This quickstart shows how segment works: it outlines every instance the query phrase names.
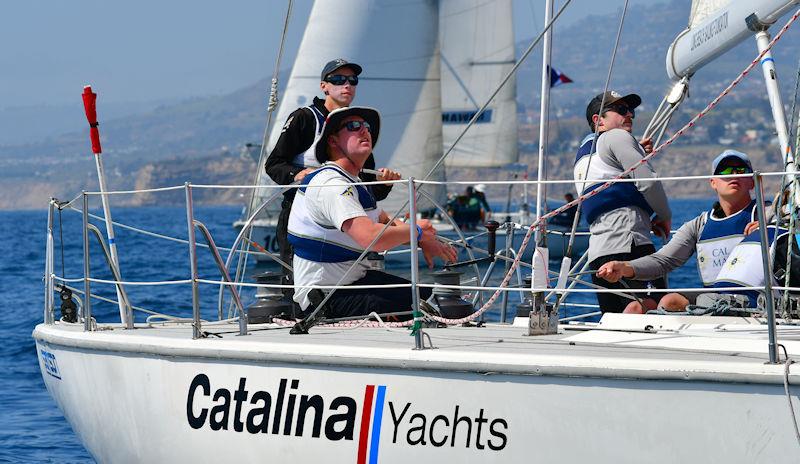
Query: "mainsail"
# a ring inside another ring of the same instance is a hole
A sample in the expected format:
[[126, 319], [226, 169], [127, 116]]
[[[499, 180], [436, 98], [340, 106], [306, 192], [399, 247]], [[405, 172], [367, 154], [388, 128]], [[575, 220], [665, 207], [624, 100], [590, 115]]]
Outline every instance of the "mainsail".
[[[441, 0], [440, 5], [441, 81], [443, 134], [444, 150], [448, 149], [514, 65], [515, 55], [512, 22], [512, 6], [510, 0]], [[517, 121], [515, 79], [511, 78], [489, 106], [446, 159], [446, 166], [492, 167], [506, 165], [517, 161]]]
[[730, 3], [732, 0], [693, 0], [692, 2], [688, 28], [693, 28], [697, 26], [705, 20], [709, 16], [724, 6]]
[[[377, 167], [388, 167], [400, 171], [404, 177], [424, 178], [441, 154], [441, 128], [438, 35], [438, 3], [433, 1], [401, 2], [390, 0], [350, 0], [343, 6], [342, 2], [323, 1], [315, 2], [287, 85], [283, 94], [269, 139], [268, 150], [275, 146], [284, 122], [290, 113], [298, 107], [310, 104], [314, 96], [320, 96], [320, 71], [326, 62], [340, 57], [360, 64], [364, 68], [354, 104], [373, 107], [381, 111], [382, 121], [380, 139], [374, 152]], [[382, 204], [383, 208], [392, 213], [407, 200], [407, 189], [397, 186]], [[440, 174], [430, 180], [443, 178]]]

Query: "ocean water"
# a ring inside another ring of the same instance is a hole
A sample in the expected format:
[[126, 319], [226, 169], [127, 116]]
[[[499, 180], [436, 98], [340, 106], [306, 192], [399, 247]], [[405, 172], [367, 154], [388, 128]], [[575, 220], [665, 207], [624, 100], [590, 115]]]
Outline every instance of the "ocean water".
[[[94, 462], [46, 391], [39, 369], [32, 329], [42, 321], [44, 294], [43, 282], [47, 212], [43, 211], [0, 211], [0, 356], [0, 462], [36, 462], [75, 463]], [[177, 280], [188, 278], [190, 270], [186, 245], [145, 236], [117, 227], [116, 232], [123, 279], [134, 281]], [[83, 276], [81, 224], [81, 215], [66, 210], [55, 221], [55, 274], [75, 278]], [[185, 238], [187, 234], [185, 211], [181, 208], [115, 208], [111, 211], [115, 221], [174, 237]], [[132, 287], [128, 289], [132, 304], [143, 307], [169, 308], [169, 314], [191, 316], [191, 288], [187, 285], [150, 287]], [[239, 215], [239, 207], [197, 207], [194, 216], [208, 227], [218, 246], [229, 246], [236, 236], [231, 224]], [[674, 200], [671, 205], [675, 215], [673, 229], [710, 206], [710, 200]], [[694, 259], [670, 275], [670, 285], [684, 287], [699, 285]], [[101, 323], [120, 319], [116, 305], [93, 301], [92, 313]], [[198, 255], [200, 277], [218, 281], [219, 274], [208, 252], [200, 249]], [[210, 319], [216, 314], [217, 291], [209, 287], [201, 287], [203, 316]], [[101, 250], [92, 244], [92, 276], [99, 278], [111, 278], [101, 257]], [[113, 288], [98, 285], [91, 290], [110, 298], [115, 297]], [[59, 223], [63, 228], [63, 254], [60, 240]], [[265, 270], [251, 266], [246, 274]], [[500, 317], [496, 309], [488, 315], [490, 319]], [[593, 302], [593, 296], [585, 295], [581, 300]], [[136, 322], [144, 321], [144, 316], [137, 313]], [[252, 300], [252, 294], [246, 294], [245, 304]], [[102, 223], [92, 221], [103, 231]], [[512, 297], [511, 308], [517, 302]], [[82, 288], [82, 283], [72, 285]]]

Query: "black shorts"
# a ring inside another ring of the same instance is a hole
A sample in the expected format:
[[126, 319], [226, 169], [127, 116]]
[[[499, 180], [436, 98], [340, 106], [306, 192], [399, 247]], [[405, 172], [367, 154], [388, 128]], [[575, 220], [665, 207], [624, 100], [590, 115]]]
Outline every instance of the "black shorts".
[[[641, 257], [649, 255], [655, 252], [655, 247], [651, 244], [646, 245], [632, 246], [632, 251], [629, 253], [621, 253], [603, 256], [594, 260], [590, 263], [590, 269], [596, 270], [605, 263], [612, 261], [629, 261]], [[610, 312], [621, 313], [627, 305], [634, 300], [625, 297], [610, 293], [596, 293], [600, 308], [603, 313]], [[660, 278], [652, 281], [643, 281], [628, 279], [624, 280], [630, 289], [642, 289], [650, 287], [661, 289], [666, 288], [666, 282], [664, 278]], [[613, 283], [607, 281], [592, 274], [592, 282], [602, 287], [612, 289], [617, 289], [624, 293], [627, 288], [619, 282]], [[640, 298], [644, 298], [648, 295], [644, 293], [635, 293]], [[664, 292], [657, 292], [659, 295], [656, 299], [660, 298]]]
[[[411, 311], [413, 302], [411, 288], [407, 287], [402, 288], [340, 289], [336, 290], [325, 305], [325, 315], [329, 318], [336, 318], [367, 315], [374, 311], [378, 314], [407, 311]], [[364, 277], [349, 285], [381, 285], [410, 283], [407, 279], [371, 269]], [[426, 300], [431, 296], [432, 288], [418, 287], [421, 300]], [[409, 315], [400, 319], [410, 319]]]

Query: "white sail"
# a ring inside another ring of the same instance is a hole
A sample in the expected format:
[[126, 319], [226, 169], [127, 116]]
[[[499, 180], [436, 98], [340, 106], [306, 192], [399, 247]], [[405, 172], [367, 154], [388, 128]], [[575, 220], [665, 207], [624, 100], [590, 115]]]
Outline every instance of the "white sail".
[[692, 2], [688, 28], [692, 28], [695, 27], [705, 20], [710, 15], [731, 2], [731, 0], [693, 0]]
[[[330, 60], [341, 57], [361, 65], [363, 69], [354, 104], [374, 107], [380, 111], [382, 118], [380, 138], [374, 152], [377, 167], [387, 167], [400, 171], [404, 177], [424, 178], [441, 154], [441, 121], [440, 108], [438, 38], [438, 5], [435, 1], [401, 2], [389, 0], [351, 0], [345, 3], [329, 1], [315, 1], [287, 86], [283, 92], [275, 123], [270, 135], [268, 147], [272, 148], [277, 141], [282, 126], [288, 115], [298, 107], [310, 104], [314, 96], [322, 96], [319, 86], [321, 68]], [[392, 213], [407, 200], [407, 189], [396, 186], [388, 199], [380, 205]]]
[[[510, 0], [441, 0], [440, 5], [440, 36], [441, 52], [443, 144], [445, 151], [449, 148], [476, 112], [485, 102], [514, 64], [515, 55], [512, 22], [512, 6]], [[446, 160], [446, 166], [503, 166], [517, 161], [517, 126], [515, 81], [513, 77], [495, 98], [486, 111], [466, 134]]]

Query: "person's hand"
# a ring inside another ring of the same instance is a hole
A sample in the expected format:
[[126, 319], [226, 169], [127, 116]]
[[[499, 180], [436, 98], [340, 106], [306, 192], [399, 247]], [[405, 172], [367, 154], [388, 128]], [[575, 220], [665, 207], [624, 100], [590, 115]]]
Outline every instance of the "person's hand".
[[391, 170], [387, 168], [382, 168], [377, 171], [381, 174], [377, 178], [378, 181], [388, 181], [399, 180], [401, 179], [401, 175], [399, 172]]
[[424, 258], [429, 268], [433, 269], [434, 262], [434, 258], [439, 257], [446, 263], [455, 262], [457, 257], [457, 254], [455, 250], [451, 245], [443, 243], [435, 239], [431, 240], [425, 240], [418, 243], [422, 249]]
[[647, 138], [639, 141], [639, 143], [642, 147], [646, 154], [649, 154], [653, 152], [653, 143], [652, 138]]
[[305, 176], [314, 170], [314, 168], [306, 168], [294, 175], [294, 180], [299, 182], [303, 180]]
[[666, 221], [655, 218], [651, 223], [651, 230], [656, 236], [661, 237], [666, 240], [668, 240], [671, 229], [671, 221], [668, 220]]
[[627, 262], [619, 261], [609, 261], [601, 266], [596, 273], [597, 276], [612, 283], [618, 282], [622, 277], [633, 277], [634, 275], [633, 269]]
[[747, 235], [758, 230], [760, 225], [758, 221], [752, 221], [745, 226], [744, 230], [744, 234]]

